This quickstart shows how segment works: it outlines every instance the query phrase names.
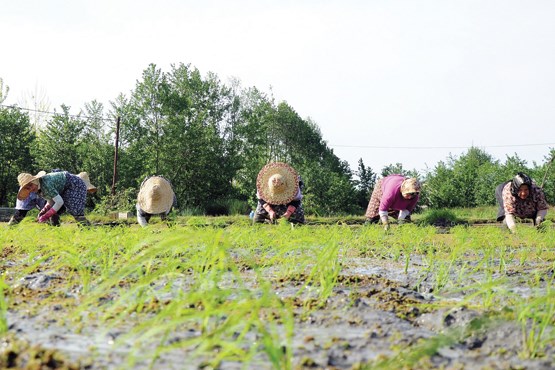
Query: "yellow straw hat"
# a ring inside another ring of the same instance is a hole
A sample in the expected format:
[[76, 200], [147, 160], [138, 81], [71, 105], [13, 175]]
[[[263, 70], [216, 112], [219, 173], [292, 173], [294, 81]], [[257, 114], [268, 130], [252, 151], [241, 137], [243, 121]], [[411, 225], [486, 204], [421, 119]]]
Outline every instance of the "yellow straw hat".
[[419, 193], [421, 189], [421, 186], [419, 181], [415, 178], [407, 178], [402, 182], [401, 187], [401, 193], [404, 195], [408, 193]]
[[98, 190], [97, 189], [94, 185], [91, 184], [88, 173], [86, 172], [82, 172], [77, 175], [77, 176], [81, 178], [83, 180], [87, 187], [87, 192], [90, 193], [94, 193]]
[[262, 168], [257, 177], [257, 189], [260, 197], [270, 204], [280, 205], [281, 204], [286, 204], [292, 201], [298, 193], [299, 186], [298, 173], [289, 165], [282, 162], [274, 162], [266, 165]]
[[17, 195], [17, 199], [22, 200], [26, 199], [29, 195], [30, 192], [26, 189], [23, 189], [26, 185], [39, 179], [45, 175], [46, 175], [46, 171], [41, 171], [34, 176], [28, 173], [20, 173], [17, 178], [20, 187]]
[[154, 176], [147, 179], [142, 185], [138, 195], [138, 203], [141, 209], [147, 213], [154, 214], [158, 214], [168, 212], [173, 205], [174, 195], [171, 185], [166, 179], [158, 176]]

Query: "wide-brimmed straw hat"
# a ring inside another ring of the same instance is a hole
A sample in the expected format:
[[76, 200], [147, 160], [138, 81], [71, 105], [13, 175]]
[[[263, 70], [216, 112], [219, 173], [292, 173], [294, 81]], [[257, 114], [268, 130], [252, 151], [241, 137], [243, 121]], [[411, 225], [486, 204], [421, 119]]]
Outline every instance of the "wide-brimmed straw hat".
[[158, 214], [168, 212], [173, 205], [174, 195], [171, 185], [166, 179], [158, 176], [154, 176], [147, 179], [142, 185], [138, 195], [138, 203], [141, 209], [147, 213], [154, 214]]
[[401, 187], [401, 193], [404, 195], [410, 193], [419, 193], [421, 189], [421, 185], [417, 178], [407, 178], [402, 182]]
[[87, 187], [87, 192], [90, 193], [94, 193], [98, 190], [97, 189], [94, 185], [91, 184], [88, 173], [86, 172], [82, 172], [77, 175], [77, 176], [81, 178], [83, 180]]
[[29, 173], [20, 173], [17, 178], [20, 187], [17, 195], [17, 199], [22, 200], [26, 199], [29, 195], [29, 191], [25, 189], [23, 189], [26, 185], [36, 180], [37, 180], [46, 175], [46, 171], [41, 171], [35, 175], [34, 176]]
[[260, 197], [269, 203], [277, 205], [286, 204], [292, 201], [298, 193], [299, 186], [298, 173], [289, 165], [282, 162], [274, 162], [266, 165], [261, 169], [257, 177], [257, 189]]

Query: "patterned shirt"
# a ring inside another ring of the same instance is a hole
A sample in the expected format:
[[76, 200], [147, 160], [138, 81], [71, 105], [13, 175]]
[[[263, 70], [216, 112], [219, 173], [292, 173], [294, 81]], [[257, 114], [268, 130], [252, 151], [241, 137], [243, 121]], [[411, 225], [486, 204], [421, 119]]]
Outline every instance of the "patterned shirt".
[[505, 213], [514, 215], [521, 218], [532, 218], [536, 216], [537, 211], [548, 209], [549, 207], [547, 203], [542, 189], [534, 184], [532, 184], [529, 195], [525, 200], [518, 197], [513, 196], [511, 192], [511, 182], [509, 182], [503, 187], [502, 195]]
[[41, 194], [44, 198], [48, 199], [52, 199], [63, 192], [66, 184], [66, 179], [67, 171], [62, 171], [60, 172], [55, 172], [49, 173], [44, 176], [40, 179], [40, 188]]

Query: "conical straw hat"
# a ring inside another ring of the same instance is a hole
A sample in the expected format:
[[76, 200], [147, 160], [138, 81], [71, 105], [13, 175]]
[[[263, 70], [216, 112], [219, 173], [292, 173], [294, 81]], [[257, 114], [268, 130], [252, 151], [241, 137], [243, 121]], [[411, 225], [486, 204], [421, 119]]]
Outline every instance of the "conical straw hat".
[[280, 205], [281, 204], [286, 204], [292, 201], [298, 193], [299, 186], [298, 173], [289, 165], [282, 162], [272, 162], [262, 168], [257, 177], [257, 189], [260, 197], [270, 204]]
[[97, 190], [97, 188], [93, 185], [91, 184], [88, 173], [86, 172], [82, 172], [77, 175], [77, 176], [81, 178], [85, 183], [87, 187], [87, 192], [91, 193], [95, 193]]
[[154, 176], [147, 179], [142, 185], [138, 195], [138, 203], [141, 209], [147, 213], [154, 214], [158, 214], [168, 212], [173, 205], [174, 193], [169, 182], [160, 176]]
[[20, 187], [17, 195], [17, 199], [22, 200], [26, 199], [29, 195], [29, 191], [25, 189], [22, 189], [29, 183], [39, 179], [45, 175], [46, 175], [46, 171], [41, 171], [34, 176], [28, 173], [20, 173], [18, 176], [18, 182]]

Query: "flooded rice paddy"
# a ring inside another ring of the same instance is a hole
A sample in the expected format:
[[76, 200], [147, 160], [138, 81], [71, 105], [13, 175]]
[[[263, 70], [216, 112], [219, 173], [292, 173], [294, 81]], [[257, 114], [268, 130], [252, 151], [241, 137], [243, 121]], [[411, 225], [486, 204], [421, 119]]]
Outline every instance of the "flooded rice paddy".
[[435, 227], [399, 226], [386, 233], [378, 226], [343, 225], [291, 227], [287, 225], [234, 225], [223, 227], [154, 224], [145, 229], [127, 225], [81, 228], [69, 223], [57, 229], [26, 222], [12, 229], [0, 224], [2, 290], [0, 327], [4, 327], [1, 346], [0, 368], [117, 369], [430, 369], [555, 369], [555, 352], [553, 271], [555, 260], [555, 235], [551, 229], [541, 233], [523, 224], [516, 236], [497, 226], [476, 228], [456, 227], [439, 232]]

